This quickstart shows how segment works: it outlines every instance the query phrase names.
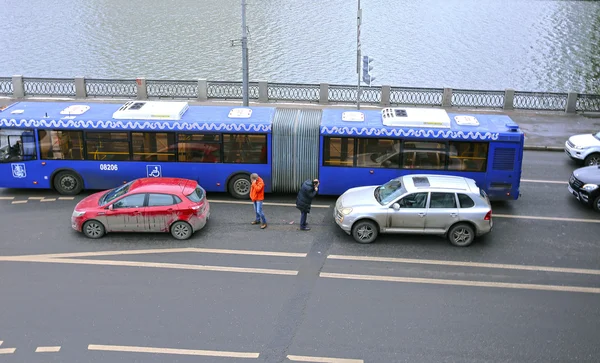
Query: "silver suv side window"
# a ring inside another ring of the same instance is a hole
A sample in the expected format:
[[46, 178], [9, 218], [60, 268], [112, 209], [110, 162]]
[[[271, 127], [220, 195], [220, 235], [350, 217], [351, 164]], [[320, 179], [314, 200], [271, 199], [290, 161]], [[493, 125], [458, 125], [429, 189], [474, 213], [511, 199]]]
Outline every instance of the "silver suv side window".
[[431, 192], [430, 208], [457, 208], [455, 194], [451, 193]]
[[427, 198], [427, 194], [429, 193], [414, 193], [406, 196], [399, 201], [400, 208], [425, 208], [426, 206]]
[[468, 195], [464, 194], [458, 193], [458, 197], [460, 206], [460, 208], [470, 208], [474, 206], [475, 206], [475, 204], [473, 200]]

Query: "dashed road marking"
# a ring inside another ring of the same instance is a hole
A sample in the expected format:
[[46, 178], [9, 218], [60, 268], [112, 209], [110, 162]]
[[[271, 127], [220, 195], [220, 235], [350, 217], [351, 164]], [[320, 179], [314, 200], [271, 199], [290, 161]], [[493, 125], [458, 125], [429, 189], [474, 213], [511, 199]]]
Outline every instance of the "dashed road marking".
[[16, 348], [0, 348], [0, 354], [11, 354], [15, 352], [16, 350]]
[[12, 201], [11, 204], [24, 204], [28, 202], [27, 200], [24, 200], [20, 201]]
[[373, 281], [396, 282], [424, 284], [445, 285], [480, 287], [503, 288], [518, 289], [569, 292], [574, 292], [600, 294], [600, 288], [573, 286], [565, 286], [515, 283], [493, 282], [462, 280], [420, 278], [400, 277], [392, 276], [370, 275], [349, 274], [337, 273], [322, 273], [318, 276], [325, 278]]
[[40, 352], [59, 352], [61, 348], [60, 346], [39, 346], [41, 347], [37, 347], [35, 351], [36, 353]]
[[51, 202], [56, 201], [56, 198], [52, 198], [48, 199], [41, 199], [40, 202]]
[[307, 362], [328, 363], [363, 363], [365, 360], [357, 359], [353, 359], [335, 358], [327, 357], [305, 356], [291, 355], [287, 355], [287, 359], [293, 361]]
[[74, 197], [59, 197], [58, 200], [73, 200], [76, 198]]
[[0, 200], [12, 200], [16, 197], [0, 197]]
[[[241, 201], [216, 200], [209, 199], [209, 203], [235, 204], [253, 205], [252, 204], [252, 202], [248, 201], [249, 202]], [[288, 203], [268, 202], [264, 202], [263, 205], [279, 206], [292, 207], [296, 207], [296, 203]], [[314, 208], [330, 208], [331, 206], [332, 205], [314, 204], [311, 206]]]
[[587, 223], [600, 223], [600, 219], [586, 219], [574, 218], [554, 217], [534, 216], [520, 215], [498, 214], [494, 214], [493, 217], [496, 218], [501, 218], [524, 219], [540, 220], [555, 221], [576, 222]]
[[346, 255], [330, 255], [326, 258], [337, 260], [366, 261], [375, 262], [387, 262], [413, 264], [436, 265], [450, 266], [471, 267], [498, 269], [525, 270], [530, 271], [568, 273], [579, 274], [600, 275], [600, 270], [589, 269], [567, 268], [545, 266], [525, 265], [486, 263], [438, 260], [416, 259], [384, 257], [356, 256]]
[[46, 197], [28, 197], [29, 200], [42, 200]]
[[546, 180], [525, 179], [521, 179], [521, 182], [531, 183], [535, 183], [554, 184], [563, 184], [565, 185], [569, 183], [565, 181]]
[[255, 359], [259, 357], [259, 353], [249, 352], [216, 351], [212, 350], [202, 350], [182, 349], [164, 348], [150, 347], [130, 346], [108, 345], [100, 345], [90, 344], [87, 350], [98, 351], [107, 351], [126, 352], [143, 353], [166, 354], [179, 355], [204, 356], [234, 358], [250, 358]]

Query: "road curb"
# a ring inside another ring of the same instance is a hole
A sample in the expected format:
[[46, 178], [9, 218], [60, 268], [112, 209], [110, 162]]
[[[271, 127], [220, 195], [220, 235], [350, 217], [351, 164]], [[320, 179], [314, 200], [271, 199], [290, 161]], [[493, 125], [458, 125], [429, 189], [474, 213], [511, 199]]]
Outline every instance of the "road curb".
[[549, 146], [529, 145], [524, 145], [524, 150], [533, 151], [551, 151], [564, 152], [564, 148], [562, 147]]

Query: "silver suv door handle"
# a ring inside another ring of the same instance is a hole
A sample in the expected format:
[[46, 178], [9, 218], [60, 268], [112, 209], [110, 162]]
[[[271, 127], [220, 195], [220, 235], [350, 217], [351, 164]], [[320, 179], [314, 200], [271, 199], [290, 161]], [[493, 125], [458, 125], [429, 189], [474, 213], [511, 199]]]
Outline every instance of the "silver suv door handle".
[[453, 217], [457, 217], [458, 214], [456, 213], [451, 213], [450, 215]]
[[423, 213], [419, 213], [417, 214], [421, 217], [425, 217], [426, 213], [422, 212]]

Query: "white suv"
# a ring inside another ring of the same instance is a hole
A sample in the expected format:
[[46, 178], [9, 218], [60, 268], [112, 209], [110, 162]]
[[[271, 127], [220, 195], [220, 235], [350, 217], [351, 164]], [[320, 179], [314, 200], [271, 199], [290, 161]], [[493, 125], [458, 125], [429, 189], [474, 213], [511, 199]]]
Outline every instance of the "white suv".
[[600, 165], [600, 132], [593, 134], [583, 134], [571, 136], [565, 143], [565, 151], [568, 156], [574, 160], [581, 162], [588, 166], [596, 165]]

